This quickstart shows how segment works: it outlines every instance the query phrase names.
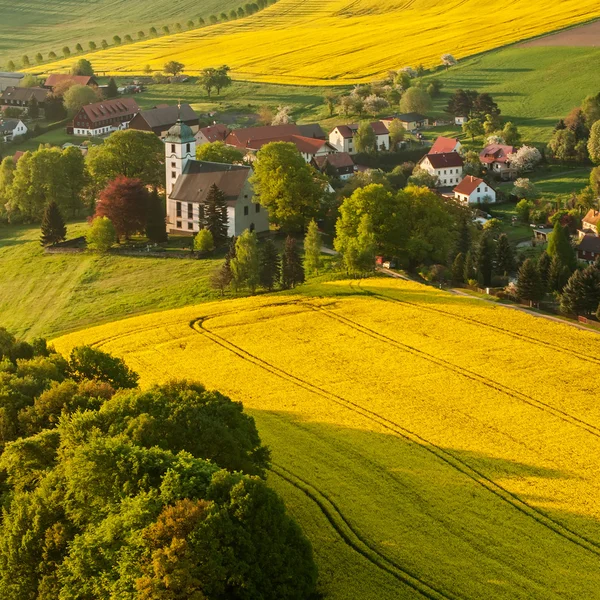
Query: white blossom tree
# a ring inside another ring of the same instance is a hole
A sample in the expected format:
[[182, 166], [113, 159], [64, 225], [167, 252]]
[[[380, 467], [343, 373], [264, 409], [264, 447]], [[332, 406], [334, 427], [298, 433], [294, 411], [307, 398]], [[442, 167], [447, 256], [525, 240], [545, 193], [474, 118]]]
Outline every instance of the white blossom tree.
[[537, 148], [529, 146], [523, 146], [515, 153], [509, 154], [507, 158], [511, 165], [520, 171], [528, 171], [533, 170], [537, 164], [541, 163], [542, 157], [540, 152]]
[[457, 64], [456, 60], [452, 54], [446, 53], [441, 56], [441, 59], [442, 63], [446, 68], [447, 69], [451, 66], [453, 66]]
[[500, 135], [496, 134], [492, 134], [486, 138], [486, 145], [499, 144], [504, 144], [505, 142], [503, 138]]
[[381, 97], [373, 94], [364, 99], [364, 110], [370, 115], [374, 116], [381, 112], [389, 107], [389, 103], [386, 99]]
[[513, 195], [520, 199], [533, 200], [539, 197], [539, 192], [536, 186], [527, 178], [518, 178], [515, 182], [512, 192]]
[[403, 68], [400, 71], [400, 73], [405, 73], [411, 78], [416, 78], [418, 75], [417, 71], [412, 67], [408, 66]]
[[277, 112], [273, 119], [271, 123], [272, 126], [278, 125], [282, 125], [291, 123], [291, 119], [290, 115], [292, 108], [288, 106], [284, 106], [280, 105], [277, 109]]

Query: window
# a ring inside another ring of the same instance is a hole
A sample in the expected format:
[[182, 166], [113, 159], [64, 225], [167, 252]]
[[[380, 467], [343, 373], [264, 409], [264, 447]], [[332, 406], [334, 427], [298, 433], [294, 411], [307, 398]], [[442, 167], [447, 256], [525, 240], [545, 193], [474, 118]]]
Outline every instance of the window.
[[258, 213], [260, 212], [260, 206], [259, 204], [255, 204], [255, 212]]
[[171, 165], [172, 168], [176, 168], [176, 163], [174, 162], [172, 162]]
[[176, 216], [181, 218], [182, 212], [181, 202], [176, 202]]
[[188, 230], [193, 230], [193, 224], [192, 222], [188, 222]]
[[477, 190], [478, 194], [479, 193], [481, 192], [481, 188], [478, 187]]
[[173, 179], [175, 179], [177, 175], [176, 176], [176, 172], [173, 171], [172, 174], [171, 173]]
[[176, 148], [175, 144], [171, 144], [171, 152], [174, 153], [176, 152]]
[[193, 204], [189, 203], [188, 204], [188, 219], [193, 219]]
[[250, 207], [246, 206], [244, 208], [244, 216], [248, 216], [249, 212], [249, 208]]
[[182, 228], [182, 224], [181, 221], [177, 221], [176, 224], [176, 228], [180, 229]]
[[186, 152], [189, 153], [190, 153], [190, 146], [189, 142], [186, 146]]

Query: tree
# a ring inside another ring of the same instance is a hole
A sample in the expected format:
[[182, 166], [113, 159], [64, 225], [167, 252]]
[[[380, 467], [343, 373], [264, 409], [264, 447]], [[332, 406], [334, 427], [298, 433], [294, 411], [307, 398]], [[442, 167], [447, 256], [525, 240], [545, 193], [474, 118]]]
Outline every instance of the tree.
[[65, 58], [70, 56], [71, 54], [70, 48], [68, 46], [64, 46], [62, 50], [63, 54]]
[[339, 99], [336, 94], [330, 92], [330, 93], [325, 94], [324, 99], [326, 105], [327, 105], [330, 117], [333, 117], [335, 112], [335, 108], [338, 103]]
[[145, 229], [145, 233], [148, 239], [154, 243], [162, 243], [167, 241], [168, 237], [166, 229], [166, 217], [164, 204], [158, 193], [157, 188], [153, 188], [152, 194], [149, 194]]
[[170, 61], [164, 64], [163, 71], [166, 73], [171, 75], [176, 76], [183, 72], [185, 66], [183, 63], [176, 61]]
[[493, 271], [493, 249], [491, 236], [485, 233], [481, 235], [478, 247], [477, 258], [477, 266], [478, 278], [483, 287], [489, 287], [491, 283]]
[[464, 279], [466, 283], [468, 283], [473, 280], [476, 274], [475, 271], [475, 266], [472, 255], [471, 251], [468, 251], [465, 257], [464, 274]]
[[484, 132], [483, 125], [479, 119], [471, 119], [462, 125], [462, 130], [464, 134], [470, 136], [473, 141], [476, 137], [483, 136]]
[[193, 29], [195, 26], [195, 24], [193, 20], [191, 19], [187, 21], [187, 25], [186, 23], [188, 29]]
[[295, 239], [289, 236], [286, 239], [281, 261], [281, 285], [282, 289], [291, 289], [305, 282], [305, 276], [303, 266], [297, 248]]
[[400, 102], [400, 108], [403, 113], [415, 112], [416, 113], [425, 114], [432, 109], [432, 100], [428, 93], [423, 89], [416, 87], [410, 87], [403, 95]]
[[277, 112], [274, 116], [270, 124], [274, 126], [279, 125], [283, 125], [288, 124], [292, 122], [290, 114], [293, 109], [289, 106], [278, 105]]
[[594, 123], [600, 120], [600, 93], [593, 95], [588, 95], [583, 101], [581, 109], [585, 119], [586, 126], [591, 129]]
[[139, 40], [143, 40], [145, 38], [145, 34], [143, 30], [139, 30], [137, 33], [137, 36]]
[[437, 187], [438, 181], [438, 177], [419, 167], [415, 167], [415, 168], [412, 174], [408, 179], [408, 183], [411, 185], [421, 187], [433, 188]]
[[569, 268], [571, 273], [575, 270], [577, 264], [577, 260], [575, 252], [570, 242], [570, 237], [567, 228], [563, 227], [559, 221], [556, 221], [552, 233], [549, 238], [547, 252], [550, 257], [557, 257], [561, 264]]
[[476, 92], [473, 101], [472, 114], [476, 117], [482, 119], [489, 114], [498, 117], [501, 112], [497, 104], [493, 99], [491, 95], [487, 93], [478, 94]]
[[308, 222], [317, 216], [326, 185], [325, 179], [306, 163], [293, 143], [279, 142], [271, 142], [262, 147], [258, 153], [251, 182], [260, 202], [269, 212], [270, 221], [286, 232], [303, 231]]
[[485, 134], [489, 136], [502, 129], [500, 116], [496, 113], [492, 114], [489, 113], [485, 115], [485, 119], [483, 124], [484, 128]]
[[391, 121], [388, 127], [390, 139], [390, 145], [392, 149], [396, 150], [401, 142], [405, 139], [406, 131], [402, 123], [399, 119], [395, 119]]
[[496, 249], [495, 263], [497, 272], [506, 275], [514, 271], [516, 262], [512, 248], [506, 234], [502, 233], [498, 238]]
[[28, 88], [35, 87], [39, 86], [39, 80], [34, 76], [29, 74], [24, 76], [21, 80], [19, 84], [19, 87], [24, 88]]
[[37, 64], [41, 64], [44, 61], [43, 56], [42, 54], [38, 52], [36, 55], [36, 62]]
[[587, 125], [585, 116], [582, 110], [578, 107], [576, 107], [568, 114], [564, 121], [566, 128], [573, 132], [577, 141], [582, 141], [587, 140], [590, 134], [590, 130]]
[[114, 357], [100, 350], [87, 346], [78, 346], [73, 349], [69, 358], [69, 373], [74, 380], [79, 381], [89, 380], [107, 383], [115, 389], [129, 389], [137, 387], [139, 378], [138, 374], [131, 370], [122, 359]]
[[460, 251], [456, 256], [453, 262], [452, 267], [452, 279], [454, 283], [459, 284], [464, 283], [465, 263], [465, 255]]
[[511, 122], [507, 122], [504, 127], [502, 131], [502, 136], [504, 139], [506, 144], [513, 146], [515, 146], [519, 144], [521, 136], [516, 126]]
[[33, 96], [30, 102], [27, 110], [28, 116], [32, 119], [37, 119], [40, 115], [40, 111], [39, 104], [35, 96]]
[[537, 188], [534, 183], [527, 178], [520, 178], [515, 181], [515, 183], [511, 193], [519, 199], [534, 200], [539, 197], [539, 192]]
[[590, 186], [593, 192], [596, 197], [600, 197], [600, 166], [593, 168], [590, 174]]
[[140, 179], [128, 178], [124, 176], [118, 176], [107, 185], [101, 193], [96, 206], [96, 216], [108, 217], [114, 226], [118, 238], [123, 237], [128, 240], [132, 234], [144, 231], [149, 200], [149, 195], [146, 187]]
[[219, 247], [225, 244], [228, 238], [228, 210], [226, 198], [224, 193], [216, 184], [212, 184], [207, 195], [203, 208], [204, 213], [202, 221], [202, 226], [210, 232], [215, 246]]
[[550, 289], [549, 282], [549, 277], [551, 262], [551, 258], [545, 250], [540, 256], [538, 260], [537, 266], [540, 277], [541, 282], [545, 291]]
[[218, 290], [223, 298], [225, 290], [230, 284], [232, 280], [232, 275], [230, 265], [225, 262], [211, 274], [210, 281], [211, 287]]
[[151, 36], [154, 37], [158, 36], [158, 32], [156, 28], [157, 27], [151, 27], [149, 31]]
[[223, 65], [217, 69], [216, 69], [214, 81], [214, 86], [217, 90], [217, 94], [220, 95], [221, 89], [228, 87], [232, 84], [232, 80], [229, 74], [230, 69], [227, 65]]
[[589, 316], [596, 313], [600, 305], [600, 270], [595, 265], [591, 265], [583, 270], [576, 270], [568, 281], [562, 292], [560, 303], [561, 311], [577, 315]]
[[474, 100], [478, 95], [476, 91], [469, 90], [457, 89], [450, 99], [447, 106], [446, 111], [456, 117], [470, 117], [473, 109]]
[[115, 98], [119, 96], [118, 88], [116, 83], [113, 77], [111, 77], [108, 82], [107, 87], [105, 91], [106, 98], [111, 99], [111, 98]]
[[598, 121], [592, 125], [592, 126], [587, 147], [589, 154], [589, 156], [593, 163], [600, 164], [600, 121]]
[[216, 87], [216, 82], [217, 74], [215, 68], [206, 68], [201, 71], [200, 76], [198, 79], [198, 83], [206, 90], [206, 92], [209, 99], [211, 96], [212, 89]]
[[109, 45], [106, 39], [102, 39], [101, 44], [102, 49], [104, 49], [108, 48]]
[[548, 144], [548, 148], [551, 155], [557, 160], [564, 161], [573, 160], [575, 157], [575, 149], [577, 142], [575, 135], [570, 129], [557, 129]]
[[548, 274], [548, 282], [547, 286], [549, 290], [561, 293], [572, 274], [571, 269], [562, 263], [559, 257], [556, 255], [552, 257]]
[[121, 45], [122, 41], [121, 37], [117, 35], [116, 35], [112, 38], [115, 46], [117, 46]]
[[372, 152], [377, 150], [377, 140], [376, 135], [370, 123], [366, 121], [360, 123], [354, 137], [354, 142], [357, 152]]
[[81, 58], [74, 64], [71, 70], [71, 74], [75, 76], [94, 76], [94, 71], [91, 63], [88, 59]]
[[12, 156], [6, 156], [0, 163], [0, 219], [5, 217], [6, 209], [6, 205], [10, 199], [11, 187], [14, 179], [15, 169], [15, 163]]
[[218, 163], [233, 164], [243, 164], [244, 154], [236, 148], [227, 145], [220, 141], [206, 143], [196, 148], [196, 158], [199, 160]]
[[215, 245], [212, 234], [208, 229], [201, 229], [194, 238], [194, 250], [200, 252], [198, 253], [203, 254], [214, 251]]
[[454, 58], [452, 54], [443, 54], [441, 58], [442, 64], [446, 67], [446, 71], [447, 70], [452, 66], [456, 65], [457, 63], [456, 59]]
[[542, 156], [538, 149], [534, 147], [524, 145], [515, 153], [509, 154], [507, 158], [511, 166], [521, 171], [532, 171], [542, 160]]
[[280, 281], [281, 273], [281, 261], [275, 245], [271, 239], [267, 239], [260, 247], [260, 268], [259, 281], [261, 286], [269, 291], [273, 290], [276, 284]]
[[117, 239], [115, 228], [108, 217], [97, 217], [91, 222], [90, 226], [85, 235], [88, 249], [101, 253], [105, 253], [116, 243]]
[[482, 166], [478, 152], [472, 150], [468, 150], [465, 154], [463, 158], [464, 163], [463, 170], [464, 175], [471, 175], [475, 177], [479, 177], [482, 173]]
[[520, 299], [530, 302], [531, 306], [542, 299], [544, 295], [544, 287], [535, 263], [532, 259], [527, 258], [519, 270], [517, 285], [517, 293]]
[[218, 18], [215, 14], [211, 15], [210, 14], [209, 21], [211, 24], [215, 24], [218, 23]]
[[247, 286], [253, 295], [259, 283], [260, 268], [258, 247], [256, 233], [246, 230], [237, 238], [235, 249], [236, 253], [235, 257], [231, 261], [231, 268], [233, 281], [236, 291]]
[[321, 236], [315, 221], [312, 219], [308, 226], [307, 232], [304, 241], [304, 269], [307, 274], [318, 274], [322, 264], [321, 251]]
[[85, 105], [93, 103], [100, 99], [97, 90], [89, 86], [74, 84], [64, 93], [63, 102], [66, 109], [70, 114], [74, 115]]
[[347, 272], [360, 275], [372, 271], [374, 267], [377, 248], [377, 242], [370, 215], [366, 213], [361, 216], [358, 226], [356, 237], [348, 241], [343, 250], [342, 255]]
[[364, 101], [364, 108], [369, 115], [375, 116], [388, 108], [389, 108], [389, 102], [384, 98], [378, 96], [374, 94], [370, 94]]
[[64, 241], [66, 238], [67, 229], [56, 201], [52, 201], [47, 204], [42, 220], [41, 227], [42, 236], [40, 241], [42, 246], [54, 245], [59, 242]]

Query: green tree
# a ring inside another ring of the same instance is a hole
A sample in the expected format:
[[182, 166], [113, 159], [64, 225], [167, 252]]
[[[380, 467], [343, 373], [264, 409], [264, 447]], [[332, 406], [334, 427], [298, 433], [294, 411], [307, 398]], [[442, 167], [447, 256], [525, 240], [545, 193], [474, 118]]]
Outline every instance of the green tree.
[[304, 241], [304, 269], [307, 274], [318, 274], [322, 265], [321, 248], [321, 236], [317, 224], [313, 219], [308, 226], [307, 232]]
[[259, 283], [260, 268], [259, 255], [256, 233], [246, 230], [237, 238], [235, 249], [236, 253], [235, 257], [231, 261], [231, 268], [234, 286], [238, 290], [247, 287], [254, 294]]
[[50, 201], [47, 205], [44, 212], [41, 225], [41, 245], [44, 246], [53, 245], [66, 239], [67, 229], [57, 204], [55, 201]]
[[464, 283], [465, 263], [465, 255], [460, 251], [456, 256], [453, 262], [452, 267], [452, 279], [454, 283], [459, 284]]
[[148, 199], [148, 204], [145, 231], [147, 238], [154, 243], [162, 243], [167, 241], [168, 237], [166, 229], [166, 216], [164, 203], [159, 194], [157, 188], [154, 188]]
[[93, 251], [101, 253], [106, 253], [116, 242], [117, 237], [115, 229], [108, 217], [95, 217], [85, 235], [88, 248]]
[[401, 142], [403, 141], [406, 135], [406, 130], [402, 123], [399, 119], [395, 119], [390, 122], [388, 129], [390, 137], [390, 144], [392, 149], [396, 150]]
[[111, 99], [111, 98], [115, 98], [119, 96], [118, 88], [116, 83], [113, 77], [111, 77], [108, 82], [107, 87], [105, 91], [106, 98]]
[[250, 180], [261, 204], [268, 210], [271, 223], [278, 225], [283, 231], [290, 232], [304, 230], [308, 222], [318, 215], [326, 183], [325, 179], [306, 163], [293, 143], [281, 142], [271, 142], [262, 147], [254, 164], [254, 174]]
[[357, 152], [373, 152], [377, 150], [377, 140], [376, 135], [370, 123], [366, 121], [360, 123], [354, 137], [354, 142]]
[[516, 263], [513, 251], [507, 235], [503, 232], [498, 238], [496, 249], [495, 263], [497, 271], [502, 274], [507, 275], [514, 271]]
[[515, 183], [511, 193], [519, 199], [534, 200], [539, 197], [539, 192], [537, 188], [533, 182], [526, 178], [520, 178], [515, 181]]
[[225, 195], [216, 184], [212, 184], [207, 195], [206, 200], [203, 206], [203, 213], [202, 226], [211, 232], [214, 243], [216, 247], [220, 247], [227, 242], [228, 234], [228, 209]]
[[89, 41], [88, 44], [88, 46], [91, 51], [95, 51], [97, 49], [97, 45], [95, 41]]
[[562, 292], [572, 273], [571, 269], [562, 263], [559, 257], [556, 254], [551, 260], [548, 277], [548, 289], [551, 291]]
[[6, 213], [6, 205], [10, 199], [11, 189], [14, 178], [15, 170], [15, 163], [12, 156], [6, 156], [0, 163], [0, 218], [4, 217]]
[[563, 161], [573, 160], [575, 157], [577, 140], [574, 132], [568, 129], [560, 129], [555, 131], [548, 145], [548, 149], [551, 155], [558, 160]]
[[63, 54], [65, 58], [70, 56], [71, 54], [70, 48], [68, 46], [64, 46], [62, 50]]
[[86, 76], [94, 76], [94, 71], [91, 63], [88, 59], [81, 58], [74, 64], [71, 70], [71, 74], [77, 76], [81, 75]]
[[466, 283], [474, 279], [476, 274], [475, 271], [475, 266], [473, 258], [471, 251], [468, 251], [465, 257], [464, 275], [464, 279]]
[[39, 104], [34, 95], [29, 103], [29, 105], [27, 111], [28, 115], [31, 119], [35, 119], [39, 118], [40, 114], [40, 111]]
[[438, 177], [429, 173], [429, 172], [424, 169], [420, 167], [416, 167], [408, 179], [408, 184], [419, 187], [424, 187], [432, 189], [438, 186]]
[[139, 380], [138, 374], [131, 370], [122, 359], [113, 356], [90, 346], [78, 346], [72, 350], [69, 359], [69, 373], [72, 378], [77, 381], [91, 380], [104, 382], [110, 385], [115, 389], [121, 389], [136, 388]]
[[122, 41], [120, 36], [116, 35], [114, 36], [113, 37], [113, 42], [115, 46], [117, 46], [121, 45]]
[[511, 122], [507, 122], [502, 130], [502, 134], [501, 135], [507, 145], [516, 146], [520, 143], [521, 136], [516, 125]]
[[6, 66], [7, 71], [9, 72], [13, 72], [16, 70], [16, 66], [14, 62], [11, 60], [9, 60]]
[[324, 99], [326, 105], [327, 105], [330, 117], [334, 116], [336, 106], [338, 102], [338, 96], [330, 91], [329, 93], [325, 94]]
[[594, 123], [600, 120], [600, 93], [595, 95], [588, 95], [583, 101], [581, 109], [584, 115], [585, 119], [586, 126], [591, 129]]
[[217, 90], [217, 94], [220, 95], [221, 89], [228, 87], [232, 84], [232, 80], [229, 75], [230, 67], [226, 65], [222, 65], [222, 66], [215, 70], [214, 86]]
[[571, 314], [589, 316], [596, 313], [600, 305], [600, 270], [595, 265], [591, 265], [583, 270], [576, 270], [570, 278], [564, 288], [561, 295], [560, 304], [561, 311]]
[[38, 78], [32, 75], [29, 74], [24, 76], [21, 80], [18, 87], [27, 88], [35, 87], [39, 86], [39, 82]]
[[491, 283], [493, 271], [493, 266], [494, 252], [492, 244], [493, 242], [489, 234], [485, 233], [481, 235], [478, 247], [477, 256], [477, 271], [480, 284], [484, 287], [489, 287]]
[[517, 295], [523, 300], [529, 301], [531, 305], [541, 300], [544, 295], [544, 287], [534, 260], [527, 258], [519, 270], [517, 286]]
[[202, 160], [210, 162], [230, 164], [241, 164], [244, 158], [244, 154], [234, 147], [226, 145], [222, 141], [217, 141], [200, 145], [196, 151], [196, 157], [198, 160]]
[[183, 72], [185, 65], [177, 61], [170, 61], [165, 64], [163, 68], [164, 72], [171, 75], [176, 76]]
[[574, 249], [571, 244], [569, 234], [567, 228], [562, 226], [558, 220], [554, 226], [553, 231], [549, 238], [547, 252], [550, 257], [558, 257], [560, 263], [570, 269], [571, 273], [575, 270], [577, 263], [576, 255]]
[[39, 64], [43, 63], [44, 59], [42, 54], [38, 52], [36, 55], [36, 63]]
[[281, 261], [275, 245], [271, 239], [267, 239], [260, 247], [260, 273], [259, 278], [261, 286], [269, 291], [273, 290], [276, 284], [280, 281], [281, 273]]
[[209, 99], [211, 96], [212, 89], [216, 87], [217, 72], [215, 68], [206, 68], [201, 71], [200, 76], [198, 79], [198, 83], [206, 90], [206, 92]]
[[63, 101], [65, 108], [71, 115], [75, 115], [85, 105], [97, 102], [99, 98], [97, 90], [89, 86], [75, 84], [68, 89], [64, 94]]
[[127, 43], [131, 43], [133, 42], [133, 38], [132, 38], [131, 34], [126, 34], [124, 38], [124, 41]]
[[413, 112], [425, 115], [432, 109], [432, 101], [427, 91], [417, 87], [411, 87], [406, 90], [401, 99], [400, 104], [400, 110], [404, 113], [409, 113]]
[[544, 290], [549, 291], [550, 289], [549, 280], [551, 261], [550, 257], [545, 250], [540, 256], [538, 260], [537, 266], [540, 277]]
[[300, 256], [298, 252], [295, 239], [288, 235], [285, 242], [281, 260], [281, 285], [282, 289], [291, 289], [305, 282], [305, 277], [304, 270]]
[[462, 125], [462, 130], [464, 134], [470, 136], [473, 142], [476, 137], [483, 136], [484, 132], [484, 128], [482, 122], [478, 119], [471, 119]]
[[194, 250], [198, 251], [199, 253], [203, 254], [214, 251], [215, 245], [212, 233], [207, 229], [201, 229], [194, 238]]
[[589, 156], [593, 163], [600, 164], [600, 121], [596, 121], [591, 127], [589, 139], [587, 147], [589, 154]]

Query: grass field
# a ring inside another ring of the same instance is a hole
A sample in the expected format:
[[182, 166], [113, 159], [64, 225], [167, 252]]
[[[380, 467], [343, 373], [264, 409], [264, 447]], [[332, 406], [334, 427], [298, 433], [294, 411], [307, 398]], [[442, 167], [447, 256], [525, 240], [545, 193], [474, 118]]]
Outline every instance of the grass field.
[[[592, 0], [550, 0], [543, 4], [521, 0], [514, 0], [509, 11], [500, 0], [493, 0], [483, 6], [476, 0], [384, 0], [362, 0], [358, 2], [346, 0], [281, 0], [252, 17], [134, 44], [126, 48], [112, 48], [95, 53], [89, 57], [97, 70], [113, 73], [141, 73], [145, 65], [160, 71], [167, 60], [177, 60], [186, 65], [186, 70], [193, 75], [205, 67], [229, 64], [235, 78], [289, 84], [334, 84], [368, 81], [385, 74], [388, 70], [421, 63], [428, 67], [440, 64], [440, 55], [449, 52], [460, 58], [482, 52], [563, 27], [587, 21], [600, 15], [600, 6]], [[72, 58], [45, 66], [48, 71], [63, 70], [72, 64]]]
[[76, 344], [88, 343], [121, 356], [142, 375], [143, 385], [175, 378], [194, 378], [241, 401], [255, 418], [263, 439], [273, 450], [273, 467], [269, 479], [312, 540], [320, 569], [321, 585], [328, 599], [390, 599], [423, 597], [441, 599], [521, 599], [596, 598], [600, 587], [600, 408], [597, 401], [597, 372], [600, 353], [600, 336], [473, 299], [454, 296], [431, 288], [382, 278], [305, 286], [292, 293], [214, 303], [139, 317], [55, 339], [56, 348], [65, 353]]

